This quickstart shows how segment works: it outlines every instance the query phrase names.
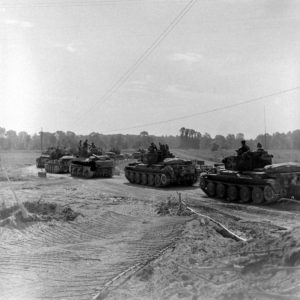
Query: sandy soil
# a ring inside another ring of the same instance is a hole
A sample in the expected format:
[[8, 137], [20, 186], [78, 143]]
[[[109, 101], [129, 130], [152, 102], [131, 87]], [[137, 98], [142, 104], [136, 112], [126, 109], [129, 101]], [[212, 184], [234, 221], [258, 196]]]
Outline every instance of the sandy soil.
[[[67, 175], [55, 175], [47, 174], [47, 178], [39, 178], [35, 166], [25, 166], [14, 172], [10, 186], [3, 178], [0, 182], [0, 240], [0, 299], [188, 299], [300, 299], [300, 238], [300, 205], [296, 202], [283, 202], [270, 206], [231, 204], [209, 199], [201, 191], [198, 187], [157, 189], [129, 184], [122, 174], [111, 179], [95, 179], [91, 180], [75, 179]], [[176, 213], [178, 192], [187, 205], [202, 215], [210, 216], [247, 241], [238, 241], [225, 234], [218, 225], [204, 217], [193, 214], [183, 216], [174, 214], [157, 215], [158, 205], [171, 199]], [[12, 195], [11, 188], [15, 191], [18, 200], [26, 205], [30, 218], [23, 218], [20, 209]]]

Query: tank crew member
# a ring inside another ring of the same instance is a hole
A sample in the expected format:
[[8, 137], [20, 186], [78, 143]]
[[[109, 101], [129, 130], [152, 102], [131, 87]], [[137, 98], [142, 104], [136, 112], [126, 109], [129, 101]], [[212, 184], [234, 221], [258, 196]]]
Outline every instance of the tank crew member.
[[263, 150], [262, 145], [263, 144], [259, 143], [257, 145], [257, 150], [255, 151], [260, 152], [264, 152], [264, 148]]
[[250, 151], [250, 149], [248, 145], [246, 145], [246, 141], [244, 140], [242, 140], [241, 143], [242, 146], [238, 149], [237, 154], [240, 155], [241, 155], [249, 151]]
[[148, 149], [150, 153], [151, 152], [152, 153], [157, 151], [157, 146], [152, 142], [149, 147]]
[[86, 139], [83, 144], [83, 148], [86, 149], [88, 148], [88, 140]]

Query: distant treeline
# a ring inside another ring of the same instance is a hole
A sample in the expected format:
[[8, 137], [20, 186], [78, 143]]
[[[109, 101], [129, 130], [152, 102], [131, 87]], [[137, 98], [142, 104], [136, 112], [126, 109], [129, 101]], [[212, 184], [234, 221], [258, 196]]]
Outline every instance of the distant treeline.
[[195, 130], [182, 127], [179, 131], [179, 135], [173, 136], [159, 136], [149, 135], [147, 131], [143, 131], [138, 135], [123, 134], [105, 135], [95, 132], [93, 132], [88, 135], [78, 135], [71, 131], [57, 131], [53, 133], [47, 132], [39, 133], [31, 135], [24, 131], [18, 133], [14, 130], [10, 130], [0, 127], [0, 150], [41, 150], [41, 142], [44, 150], [50, 147], [56, 147], [65, 148], [71, 151], [76, 151], [80, 140], [84, 141], [87, 139], [89, 143], [94, 142], [96, 146], [104, 150], [117, 149], [131, 149], [148, 148], [150, 142], [168, 144], [170, 148], [212, 149], [212, 151], [222, 149], [236, 149], [240, 147], [240, 141], [245, 138], [250, 148], [255, 149], [258, 142], [268, 149], [289, 149], [300, 150], [300, 130], [296, 130], [292, 132], [285, 133], [263, 134], [258, 135], [255, 139], [246, 139], [243, 133], [223, 135], [217, 135], [214, 137], [207, 133], [201, 133]]

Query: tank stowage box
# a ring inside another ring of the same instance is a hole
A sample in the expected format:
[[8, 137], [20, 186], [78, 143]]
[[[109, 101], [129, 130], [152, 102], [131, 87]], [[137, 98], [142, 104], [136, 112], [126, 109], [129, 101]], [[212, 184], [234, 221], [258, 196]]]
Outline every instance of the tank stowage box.
[[73, 159], [71, 162], [70, 166], [70, 170], [71, 176], [75, 177], [90, 178], [98, 178], [105, 177], [110, 178], [113, 176], [114, 166], [114, 161], [109, 158], [110, 157], [104, 156], [98, 156], [94, 155], [88, 158], [81, 158]]
[[300, 195], [300, 164], [296, 163], [290, 163], [272, 164], [272, 156], [265, 151], [263, 153], [255, 152], [251, 152], [238, 156], [227, 157], [223, 161], [225, 165], [225, 169], [219, 171], [214, 174], [205, 173], [200, 176], [200, 188], [210, 197], [224, 199], [231, 202], [237, 202], [244, 203], [251, 202], [259, 204], [264, 202], [271, 203], [283, 197], [293, 198], [297, 199]]
[[185, 160], [174, 157], [167, 149], [163, 148], [163, 151], [159, 150], [145, 153], [141, 155], [141, 162], [132, 163], [125, 167], [125, 176], [129, 182], [139, 184], [151, 186], [162, 187], [173, 185], [193, 185], [197, 180], [197, 175], [196, 166], [189, 160]]

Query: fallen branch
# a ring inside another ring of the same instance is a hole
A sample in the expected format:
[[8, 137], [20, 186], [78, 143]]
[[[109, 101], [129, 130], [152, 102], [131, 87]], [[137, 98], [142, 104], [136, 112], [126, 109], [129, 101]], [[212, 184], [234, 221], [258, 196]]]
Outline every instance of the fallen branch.
[[205, 218], [208, 219], [219, 226], [220, 228], [221, 226], [221, 230], [225, 232], [227, 236], [237, 241], [247, 242], [247, 240], [239, 236], [231, 231], [222, 224], [208, 216], [201, 214], [196, 211], [190, 207], [182, 200], [181, 200], [184, 205], [185, 203], [185, 205], [189, 210], [197, 215]]

